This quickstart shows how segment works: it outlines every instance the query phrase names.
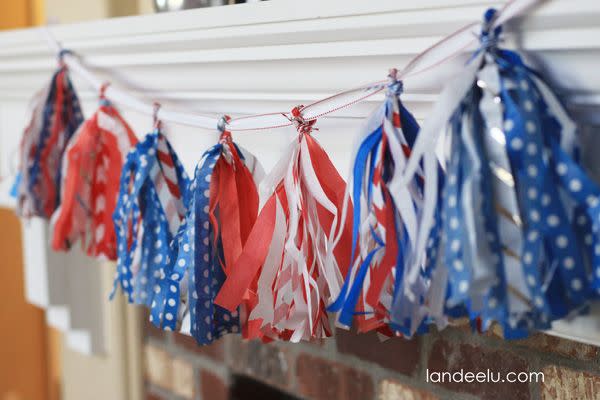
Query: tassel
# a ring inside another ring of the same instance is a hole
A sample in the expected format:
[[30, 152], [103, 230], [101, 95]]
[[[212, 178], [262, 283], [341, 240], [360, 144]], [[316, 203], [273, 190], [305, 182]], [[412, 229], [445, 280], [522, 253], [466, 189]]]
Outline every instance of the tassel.
[[[350, 261], [350, 221], [341, 222], [340, 218], [344, 201], [345, 184], [325, 152], [311, 135], [315, 121], [305, 121], [301, 114], [301, 106], [292, 110], [293, 121], [299, 133], [298, 138], [290, 146], [274, 169], [261, 184], [261, 189], [270, 194], [255, 223], [239, 258], [229, 269], [226, 280], [215, 301], [219, 305], [231, 311], [235, 310], [243, 302], [254, 306], [249, 310], [247, 338], [260, 338], [265, 341], [280, 339], [296, 342], [331, 336], [332, 332], [325, 308], [336, 296]], [[328, 246], [339, 224], [344, 226], [340, 243], [335, 250]]]
[[329, 310], [338, 312], [338, 323], [343, 327], [349, 328], [356, 316], [358, 332], [377, 330], [386, 337], [394, 333], [409, 336], [414, 333], [425, 317], [425, 300], [431, 279], [423, 274], [428, 258], [419, 256], [415, 251], [423, 198], [423, 179], [421, 170], [408, 185], [400, 184], [401, 176], [420, 128], [415, 119], [399, 100], [403, 84], [396, 79], [397, 71], [392, 69], [385, 102], [370, 116], [357, 140], [354, 153], [354, 163], [349, 181], [354, 205], [352, 245], [352, 265], [337, 300], [330, 306]]
[[30, 122], [24, 131], [20, 147], [20, 163], [16, 186], [17, 202], [17, 213], [21, 216], [28, 218], [34, 215], [49, 219], [58, 206], [60, 201], [61, 165], [64, 151], [69, 141], [83, 120], [82, 114], [78, 98], [69, 78], [68, 69], [62, 64], [53, 76], [49, 86], [40, 92], [33, 101], [33, 110]]
[[[179, 329], [192, 334], [199, 345], [208, 344], [227, 333], [241, 332], [241, 318], [245, 313], [245, 306], [229, 311], [214, 303], [214, 299], [234, 264], [240, 256], [258, 214], [259, 198], [256, 183], [264, 173], [256, 158], [233, 142], [230, 133], [224, 129], [230, 117], [224, 116], [219, 125], [221, 133], [219, 142], [205, 153], [197, 167], [194, 178], [190, 185], [190, 201], [185, 219], [176, 238], [177, 256], [161, 284], [166, 294], [163, 303], [152, 308], [155, 323], [162, 314], [162, 328], [169, 330]], [[180, 299], [187, 299], [183, 308]]]
[[114, 288], [110, 298], [114, 297], [118, 284], [127, 295], [128, 301], [149, 306], [162, 303], [165, 294], [160, 284], [176, 255], [172, 243], [184, 216], [189, 180], [176, 154], [167, 139], [162, 133], [159, 124], [155, 123], [155, 131], [144, 138], [128, 155], [121, 174], [119, 196], [113, 217], [117, 238], [117, 269]]
[[83, 123], [68, 144], [62, 166], [62, 185], [60, 205], [53, 215], [51, 221], [53, 235], [51, 247], [55, 250], [68, 250], [79, 238], [89, 256], [117, 260], [116, 236], [112, 219], [117, 199], [122, 165], [127, 154], [138, 141], [134, 133], [116, 109], [105, 100], [101, 94], [101, 105], [94, 115]]
[[448, 269], [448, 288], [447, 313], [451, 315], [466, 315], [484, 331], [494, 322], [500, 323], [506, 338], [520, 338], [535, 329], [549, 329], [552, 321], [585, 310], [587, 302], [599, 287], [600, 258], [598, 232], [600, 212], [599, 188], [584, 171], [579, 162], [575, 126], [560, 103], [538, 73], [525, 65], [517, 53], [497, 48], [501, 28], [489, 30], [496, 11], [491, 10], [486, 13], [486, 21], [481, 35], [482, 47], [471, 61], [476, 63], [470, 85], [451, 118], [445, 139], [450, 151], [442, 207], [444, 234], [440, 243], [444, 264]]

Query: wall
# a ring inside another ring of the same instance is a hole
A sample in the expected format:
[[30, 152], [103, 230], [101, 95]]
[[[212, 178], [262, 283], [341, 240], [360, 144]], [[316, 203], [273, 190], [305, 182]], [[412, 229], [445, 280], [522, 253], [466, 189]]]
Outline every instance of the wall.
[[0, 30], [9, 29], [21, 28], [29, 26], [38, 25], [42, 24], [45, 20], [44, 7], [44, 0], [12, 0], [8, 1], [3, 1], [0, 5]]
[[[64, 311], [66, 325], [58, 324], [61, 332], [58, 336], [54, 332], [48, 337], [49, 345], [50, 390], [62, 400], [137, 400], [141, 398], [141, 354], [137, 309], [133, 307], [127, 307], [121, 297], [111, 302], [108, 298], [113, 282], [114, 264], [93, 262], [74, 251], [70, 253], [53, 253], [45, 259], [43, 254], [47, 248], [47, 238], [24, 235], [23, 246], [16, 240], [21, 237], [18, 232], [19, 222], [12, 210], [5, 210], [14, 220], [11, 225], [2, 218], [0, 225], [3, 234], [2, 239], [12, 239], [9, 248], [17, 254], [36, 252], [39, 256], [36, 261], [44, 258], [48, 264], [48, 274], [55, 278], [62, 275], [68, 277], [59, 289], [64, 296], [62, 300], [52, 303]], [[21, 258], [12, 257], [2, 246], [2, 254], [6, 255], [6, 262], [0, 262], [1, 270], [7, 274], [2, 280], [13, 292], [5, 291], [0, 296], [4, 302], [5, 294], [11, 301], [20, 299], [21, 303], [39, 316], [39, 325], [34, 328], [24, 323], [15, 324], [16, 331], [3, 328], [9, 322], [1, 318], [2, 332], [9, 337], [1, 342], [19, 349], [17, 338], [28, 341], [27, 348], [32, 354], [38, 345], [45, 343], [45, 339], [35, 339], [35, 335], [47, 329], [47, 323], [56, 324], [50, 317], [52, 309], [47, 307], [49, 302], [37, 301], [37, 307], [26, 302], [22, 293], [24, 286]], [[27, 101], [3, 99], [0, 103], [0, 135], [3, 139], [0, 144], [0, 149], [14, 149], [26, 119]], [[39, 386], [35, 384], [37, 369], [46, 366], [45, 355], [30, 356], [34, 362], [31, 368], [31, 380], [23, 380], [32, 389]], [[15, 365], [4, 352], [0, 352], [0, 366], [14, 369]], [[19, 398], [3, 398], [0, 393], [0, 400], [39, 400], [47, 398], [35, 395]], [[10, 185], [13, 179], [5, 174], [0, 174], [0, 184]], [[12, 316], [11, 303], [7, 302], [0, 309]], [[14, 157], [9, 156], [4, 160], [9, 164], [8, 170], [12, 170]], [[99, 350], [91, 351], [89, 345], [101, 341]], [[25, 231], [34, 224], [27, 222], [20, 227]], [[93, 108], [97, 102], [88, 103], [84, 101], [82, 106]], [[0, 378], [10, 379], [10, 375], [0, 374]], [[23, 360], [27, 359], [28, 353], [23, 350]], [[0, 191], [9, 193], [4, 186]], [[43, 280], [39, 275], [33, 279]], [[84, 355], [85, 351], [95, 354]], [[30, 288], [38, 285], [26, 285]], [[23, 329], [28, 335], [22, 334]]]
[[49, 393], [49, 386], [56, 384], [51, 377], [51, 365], [47, 362], [53, 359], [50, 352], [54, 350], [48, 342], [48, 335], [43, 312], [25, 301], [23, 263], [21, 248], [20, 221], [10, 209], [0, 208], [0, 226], [2, 230], [0, 237], [0, 281], [2, 285], [1, 293], [2, 303], [0, 310], [0, 400], [46, 399]]
[[[46, 325], [44, 312], [28, 303], [25, 298], [21, 227], [20, 222], [12, 210], [0, 207], [0, 225], [2, 232], [0, 239], [0, 253], [2, 257], [0, 264], [0, 280], [4, 287], [2, 294], [2, 306], [0, 312], [0, 398], [4, 400], [36, 399], [59, 400], [62, 391], [61, 376], [62, 369], [61, 358], [62, 347], [59, 333]], [[22, 28], [41, 24], [45, 20], [43, 0], [13, 0], [0, 3], [0, 30]], [[0, 182], [6, 177], [0, 175]]]
[[91, 1], [71, 0], [38, 0], [45, 1], [45, 8], [48, 22], [54, 24], [59, 23], [63, 24], [68, 23], [115, 17], [141, 14], [145, 14], [153, 11], [151, 0], [95, 0]]
[[151, 14], [155, 12], [154, 10], [153, 3], [151, 0], [137, 0], [137, 10], [139, 15]]
[[110, 2], [107, 0], [81, 1], [75, 0], [46, 0], [46, 11], [47, 21], [52, 24], [59, 23], [66, 23], [106, 18], [110, 16]]
[[[122, 298], [108, 302], [108, 294], [112, 288], [114, 264], [106, 262], [101, 265], [77, 265], [73, 267], [94, 268], [100, 269], [97, 275], [100, 281], [101, 290], [97, 292], [92, 290], [90, 294], [102, 302], [101, 309], [104, 315], [105, 344], [106, 350], [100, 353], [92, 354], [84, 354], [67, 346], [63, 346], [63, 383], [62, 400], [102, 400], [106, 399], [117, 400], [133, 400], [138, 399], [136, 386], [138, 379], [128, 379], [128, 335], [126, 324], [137, 321], [136, 315], [132, 312], [124, 313], [135, 309], [125, 309]], [[91, 310], [96, 311], [96, 307]]]
[[[335, 337], [320, 343], [304, 344], [244, 342], [231, 335], [209, 346], [198, 347], [191, 338], [177, 334], [167, 334], [151, 326], [146, 326], [145, 369], [147, 400], [228, 400], [229, 386], [234, 374], [241, 374], [275, 386], [301, 399], [314, 400], [422, 400], [449, 399], [523, 400], [532, 399], [555, 400], [592, 400], [600, 397], [600, 348], [543, 334], [538, 334], [526, 340], [507, 342], [491, 334], [483, 336], [471, 334], [466, 329], [452, 328], [442, 333], [433, 333], [411, 340], [395, 338], [383, 343], [373, 334], [359, 335], [338, 329]], [[544, 383], [486, 383], [438, 384], [426, 382], [426, 368], [432, 371], [485, 371], [489, 369], [495, 373], [531, 371], [544, 373]], [[257, 398], [248, 393], [239, 400]]]

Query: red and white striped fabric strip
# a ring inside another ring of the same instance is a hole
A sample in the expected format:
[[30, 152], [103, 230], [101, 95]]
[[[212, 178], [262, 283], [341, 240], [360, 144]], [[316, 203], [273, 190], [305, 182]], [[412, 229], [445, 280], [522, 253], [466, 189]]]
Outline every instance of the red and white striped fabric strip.
[[155, 185], [159, 200], [164, 209], [171, 233], [175, 234], [185, 213], [181, 192], [178, 187], [175, 166], [165, 139], [163, 135], [159, 135], [157, 146], [157, 162], [152, 169], [150, 173], [151, 178]]

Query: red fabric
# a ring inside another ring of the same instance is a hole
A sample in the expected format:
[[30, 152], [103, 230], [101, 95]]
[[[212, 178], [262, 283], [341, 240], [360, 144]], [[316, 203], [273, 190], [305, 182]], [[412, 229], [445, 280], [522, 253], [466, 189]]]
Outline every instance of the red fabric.
[[[333, 165], [327, 154], [324, 150], [310, 135], [306, 135], [306, 138], [311, 159], [321, 186], [329, 199], [336, 207], [338, 218], [338, 227], [340, 224], [339, 218], [341, 220], [346, 187], [346, 183]], [[345, 276], [351, 263], [352, 235], [352, 223], [353, 207], [351, 202], [348, 202], [348, 207], [345, 221], [343, 221], [343, 233], [334, 251], [335, 256], [342, 275]], [[328, 234], [333, 220], [333, 216], [323, 208], [319, 214], [322, 225]]]
[[242, 301], [246, 292], [249, 288], [266, 257], [268, 252], [275, 225], [275, 197], [272, 195], [261, 211], [251, 232], [240, 256], [233, 265], [228, 267], [228, 276], [224, 284], [215, 299], [215, 303], [231, 311], [235, 311]]
[[[225, 131], [220, 138], [223, 146], [223, 153], [216, 163], [212, 174], [210, 186], [210, 220], [213, 227], [215, 244], [220, 237], [223, 248], [223, 259], [219, 261], [226, 275], [234, 274], [238, 264], [238, 260], [245, 257], [242, 253], [244, 244], [250, 240], [250, 233], [258, 216], [259, 198], [254, 178], [242, 159], [231, 139], [231, 135]], [[251, 309], [255, 303], [255, 296], [236, 288], [234, 290], [238, 296], [228, 296], [229, 304], [225, 307], [233, 311], [241, 304], [240, 315], [242, 322], [242, 333], [246, 337], [251, 334], [252, 327], [248, 325], [244, 319], [247, 315], [246, 311]], [[247, 288], [255, 284], [255, 278], [249, 273], [245, 278], [249, 281], [241, 286]], [[219, 295], [215, 301], [219, 304]]]
[[[308, 275], [317, 282], [325, 278], [319, 276], [321, 272], [316, 263], [317, 252], [325, 252], [322, 243], [317, 243], [308, 229], [309, 211], [314, 200], [300, 175], [302, 157], [310, 157], [313, 168], [323, 191], [336, 208], [337, 214], [341, 216], [345, 191], [345, 183], [336, 170], [326, 153], [310, 135], [308, 129], [300, 129], [299, 142], [306, 140], [309, 154], [300, 153], [292, 166], [292, 178], [298, 193], [298, 221], [297, 232], [290, 232], [290, 212], [287, 196], [295, 194], [287, 193], [283, 181], [278, 183], [275, 190], [261, 211], [253, 227], [237, 261], [227, 272], [227, 278], [216, 299], [216, 303], [232, 311], [243, 301], [247, 302], [249, 316], [253, 309], [252, 304], [258, 304], [258, 279], [272, 242], [275, 224], [277, 202], [281, 204], [288, 229], [286, 239], [295, 236], [295, 244], [300, 250], [306, 261]], [[332, 334], [323, 296], [328, 294], [322, 292], [315, 299], [314, 287], [306, 287], [302, 271], [288, 265], [283, 265], [283, 259], [286, 251], [284, 247], [278, 271], [272, 285], [275, 302], [281, 290], [300, 293], [306, 302], [310, 297], [313, 323], [311, 337], [329, 336]], [[259, 338], [266, 342], [277, 338], [289, 341], [294, 332], [288, 329], [277, 328], [261, 318], [248, 321], [245, 332], [246, 338]], [[340, 220], [337, 224], [343, 231], [341, 241], [333, 254], [343, 272], [347, 271], [350, 262], [351, 236], [351, 221], [348, 217], [340, 227]], [[273, 324], [276, 325], [288, 319], [291, 314], [297, 311], [295, 301], [287, 299], [277, 305], [262, 303], [265, 307], [273, 306]], [[316, 203], [317, 223], [321, 231], [329, 235], [333, 223], [334, 215]], [[352, 215], [351, 207], [347, 215]], [[307, 319], [304, 326], [308, 328]]]
[[[82, 241], [88, 255], [116, 260], [116, 238], [112, 218], [118, 195], [122, 165], [127, 151], [138, 142], [131, 129], [119, 114], [116, 109], [110, 106], [103, 106], [79, 128], [68, 147], [63, 168], [63, 188], [60, 207], [56, 211], [52, 219], [53, 229], [52, 248], [56, 250], [68, 250], [77, 239]], [[114, 123], [123, 129], [116, 132], [106, 130], [97, 124], [100, 111], [112, 119]], [[125, 135], [119, 139], [119, 135]]]

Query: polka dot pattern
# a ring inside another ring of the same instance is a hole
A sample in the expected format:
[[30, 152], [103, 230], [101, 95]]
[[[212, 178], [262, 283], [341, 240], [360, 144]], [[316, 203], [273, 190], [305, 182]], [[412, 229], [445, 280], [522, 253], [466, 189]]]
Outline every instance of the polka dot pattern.
[[[168, 287], [162, 312], [165, 317], [164, 328], [176, 329], [176, 321], [173, 316], [178, 315], [181, 297], [187, 297], [191, 323], [191, 334], [199, 344], [208, 344], [227, 333], [241, 331], [238, 312], [231, 313], [215, 304], [214, 299], [225, 278], [219, 259], [219, 254], [222, 250], [220, 240], [214, 245], [215, 233], [209, 221], [210, 187], [214, 166], [222, 154], [224, 146], [220, 143], [207, 152], [196, 170], [194, 179], [190, 185], [191, 198], [185, 220], [180, 229], [176, 239], [177, 255], [175, 262], [170, 266], [165, 283]], [[188, 294], [181, 296], [181, 278], [188, 276]]]
[[[172, 241], [174, 232], [170, 231], [165, 209], [161, 203], [152, 176], [153, 170], [160, 168], [156, 150], [159, 140], [166, 140], [159, 131], [154, 131], [128, 153], [121, 177], [120, 190], [116, 208], [113, 217], [117, 238], [117, 269], [112, 297], [115, 293], [119, 283], [129, 301], [150, 306], [162, 303], [161, 283], [165, 276], [165, 270], [173, 257], [172, 250], [168, 244]], [[182, 166], [172, 148], [167, 141], [168, 155], [174, 164], [180, 189], [184, 198], [187, 192], [188, 179]], [[151, 313], [152, 322], [160, 327], [160, 319]]]
[[[502, 324], [506, 338], [521, 337], [534, 329], [548, 329], [551, 322], [581, 308], [600, 287], [600, 244], [598, 235], [600, 222], [600, 189], [586, 174], [577, 162], [577, 149], [569, 140], [568, 127], [573, 125], [554, 98], [550, 101], [551, 92], [538, 77], [526, 68], [517, 54], [507, 51], [496, 53], [492, 46], [481, 71], [489, 70], [490, 62], [497, 66], [500, 87], [496, 90], [483, 73], [449, 121], [450, 157], [448, 161], [442, 203], [440, 252], [443, 256], [443, 264], [448, 272], [448, 289], [445, 314], [455, 317], [468, 316], [479, 329], [487, 329], [494, 320]], [[485, 247], [493, 253], [485, 259], [495, 271], [493, 279], [478, 282], [470, 246], [473, 239], [478, 255]], [[500, 208], [497, 190], [514, 190], [515, 206], [510, 210]], [[467, 222], [484, 228], [485, 235], [478, 232], [475, 237], [462, 226]], [[503, 151], [506, 157], [501, 171], [495, 158]], [[495, 109], [502, 113], [500, 121], [493, 113]], [[504, 138], [500, 136], [498, 126], [502, 126]], [[517, 274], [508, 267], [521, 269]], [[488, 132], [485, 126], [496, 127]], [[510, 248], [516, 243], [521, 244], [515, 249]], [[480, 183], [479, 192], [475, 184]]]
[[[393, 330], [410, 335], [415, 329], [410, 318], [400, 318], [409, 306], [429, 307], [427, 290], [448, 290], [438, 297], [447, 316], [467, 316], [481, 329], [487, 329], [494, 320], [500, 322], [507, 338], [519, 337], [534, 329], [548, 329], [550, 322], [578, 309], [591, 297], [591, 290], [600, 288], [600, 189], [583, 171], [572, 148], [563, 144], [565, 117], [556, 113], [555, 102], [547, 101], [548, 92], [539, 88], [543, 83], [523, 65], [517, 54], [486, 49], [491, 54], [484, 60], [497, 66], [500, 89], [489, 94], [490, 86], [474, 85], [450, 120], [450, 153], [440, 203], [426, 249], [426, 262], [417, 274], [413, 297], [402, 295], [391, 299], [389, 325]], [[122, 191], [115, 219], [119, 240], [119, 261], [115, 286], [119, 284], [130, 299], [150, 306], [152, 322], [166, 330], [177, 330], [186, 311], [190, 313], [191, 333], [199, 344], [207, 344], [227, 333], [241, 331], [239, 310], [231, 313], [214, 304], [214, 299], [225, 279], [222, 265], [223, 247], [219, 233], [218, 208], [211, 209], [211, 184], [216, 163], [227, 154], [221, 142], [205, 154], [189, 187], [185, 220], [173, 236], [159, 199], [147, 178], [156, 158], [149, 151], [129, 157], [122, 176]], [[499, 208], [498, 190], [510, 190], [516, 201], [511, 210]], [[407, 253], [398, 256], [395, 273], [401, 276], [400, 268], [415, 255]], [[442, 271], [446, 285], [426, 287]], [[380, 232], [373, 229], [370, 233], [376, 246], [384, 246]], [[485, 102], [491, 100], [496, 104], [495, 124], [490, 125], [491, 111]], [[408, 248], [405, 232], [399, 231], [398, 248]], [[504, 156], [501, 174], [492, 151]], [[359, 267], [365, 274], [372, 264], [369, 258]], [[394, 296], [405, 281], [395, 279]], [[502, 224], [512, 223], [513, 239]], [[493, 131], [496, 139], [494, 147], [486, 139]], [[354, 306], [351, 311], [342, 322], [351, 322]], [[370, 200], [376, 197], [370, 190], [366, 197]], [[477, 226], [476, 236], [468, 229]], [[485, 265], [478, 265], [482, 258], [485, 253]], [[433, 319], [426, 319], [418, 331]]]
[[[561, 123], [570, 123], [554, 115], [544, 98], [547, 94], [537, 88], [544, 83], [534, 79], [523, 66], [517, 55], [509, 60], [516, 65], [502, 69], [502, 90], [501, 97], [505, 112], [505, 120], [511, 120], [511, 130], [506, 129], [507, 141], [522, 140], [523, 146], [507, 147], [517, 191], [520, 195], [520, 203], [524, 237], [521, 260], [531, 306], [530, 311], [512, 315], [505, 324], [505, 334], [518, 336], [532, 329], [548, 329], [551, 321], [562, 317], [571, 310], [577, 309], [590, 297], [584, 257], [580, 247], [584, 243], [593, 260], [592, 244], [596, 242], [596, 230], [590, 226], [595, 213], [586, 208], [586, 201], [598, 197], [598, 189], [560, 145], [562, 130]], [[573, 209], [571, 204], [564, 201], [566, 194], [580, 204]], [[518, 287], [518, 282], [513, 282], [512, 287]]]
[[461, 202], [455, 201], [449, 199], [461, 199], [462, 175], [463, 171], [461, 165], [465, 156], [465, 150], [460, 137], [462, 126], [461, 113], [457, 111], [451, 124], [453, 133], [452, 150], [452, 158], [448, 166], [442, 206], [443, 218], [442, 222], [445, 235], [444, 239], [444, 263], [448, 269], [449, 288], [450, 292], [447, 302], [450, 307], [465, 302], [469, 297], [469, 289], [471, 278], [471, 266], [464, 256], [464, 238], [466, 234], [462, 223], [455, 224], [454, 221], [464, 221]]
[[[594, 181], [590, 179], [580, 166], [571, 159], [556, 141], [553, 145], [554, 155], [557, 161], [556, 176], [568, 194], [577, 204], [574, 210], [574, 223], [570, 224], [578, 241], [585, 249], [582, 253], [586, 258], [594, 277], [591, 283], [592, 288], [597, 291], [600, 287], [600, 201], [600, 188]], [[572, 256], [575, 266], [579, 265], [582, 271], [583, 261]], [[573, 262], [565, 259], [564, 268], [569, 269]], [[578, 183], [574, 188], [571, 182], [575, 181], [582, 183], [580, 188]], [[581, 273], [575, 279], [585, 280]], [[561, 174], [559, 174], [558, 166], [562, 166]]]
[[[539, 148], [546, 147], [554, 156], [549, 160], [553, 162], [557, 161], [560, 166], [560, 172], [547, 167], [544, 179], [545, 194], [542, 198], [541, 209], [545, 222], [542, 226], [542, 233], [547, 238], [544, 242], [547, 248], [546, 257], [549, 265], [557, 265], [559, 272], [554, 279], [556, 284], [549, 286], [546, 296], [554, 299], [566, 295], [571, 303], [568, 307], [572, 308], [582, 304], [587, 296], [586, 290], [582, 290], [582, 282], [586, 281], [586, 274], [581, 252], [577, 247], [577, 236], [569, 219], [568, 210], [563, 203], [556, 182], [557, 177], [563, 180], [563, 188], [572, 196], [577, 195], [583, 191], [583, 178], [569, 174], [568, 166], [574, 163], [566, 157], [562, 160], [554, 160], [555, 155], [561, 152], [558, 142], [552, 143], [557, 136], [550, 134], [554, 131], [560, 132], [560, 124], [554, 117], [547, 112], [548, 108], [543, 106], [542, 97], [536, 89], [534, 82], [529, 82], [530, 92], [521, 92], [519, 97], [523, 99], [531, 98], [538, 99], [538, 113], [540, 120], [539, 124], [541, 129], [535, 133], [540, 139], [538, 143]], [[529, 79], [523, 71], [519, 70], [519, 74], [522, 80]], [[533, 118], [533, 109], [525, 113], [527, 118]], [[542, 143], [542, 128], [548, 138]], [[557, 290], [558, 282], [562, 282], [562, 293]], [[582, 201], [588, 192], [582, 194]], [[594, 187], [588, 185], [588, 189]], [[543, 160], [539, 161], [541, 165]]]
[[[536, 150], [542, 147], [538, 131], [540, 124], [536, 112], [528, 111], [518, 103], [519, 98], [515, 99], [505, 88], [509, 83], [505, 78], [501, 82], [503, 88], [501, 95], [504, 107], [505, 119], [513, 120], [513, 129], [505, 132], [509, 141], [518, 138], [523, 141], [526, 152], [521, 149], [507, 148], [507, 152], [515, 180], [516, 191], [520, 194], [521, 218], [523, 222], [523, 246], [521, 250], [521, 263], [526, 279], [528, 294], [534, 300], [532, 304], [535, 308], [537, 313], [546, 314], [551, 313], [543, 290], [542, 259], [542, 248], [544, 244], [543, 234], [547, 219], [542, 204], [542, 197], [540, 193], [545, 186], [544, 175], [545, 168], [541, 153]], [[528, 80], [518, 79], [516, 87], [522, 101], [532, 101], [531, 96], [526, 92], [531, 88]], [[520, 314], [516, 318], [523, 318]], [[514, 285], [509, 280], [508, 284]]]

